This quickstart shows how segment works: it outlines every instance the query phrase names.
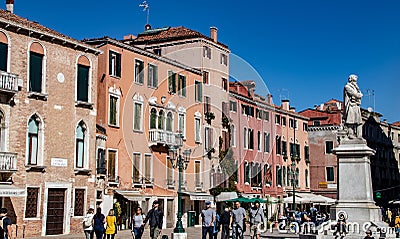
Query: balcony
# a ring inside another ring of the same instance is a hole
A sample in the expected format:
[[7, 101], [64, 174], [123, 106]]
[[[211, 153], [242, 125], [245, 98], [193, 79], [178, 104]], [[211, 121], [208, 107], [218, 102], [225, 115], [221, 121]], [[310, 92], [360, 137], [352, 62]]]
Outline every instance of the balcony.
[[14, 74], [2, 71], [0, 71], [0, 89], [1, 93], [4, 93], [13, 95], [17, 93], [18, 91], [18, 86], [19, 76]]
[[173, 132], [164, 130], [156, 129], [150, 129], [149, 132], [149, 142], [150, 146], [159, 144], [166, 145], [175, 145], [177, 144], [176, 139], [176, 134]]
[[17, 171], [17, 154], [15, 153], [4, 152], [0, 152], [0, 172], [12, 172]]
[[154, 178], [139, 177], [135, 176], [132, 178], [133, 182], [132, 180], [133, 187], [153, 187], [154, 183]]
[[175, 180], [171, 179], [167, 179], [166, 184], [168, 189], [169, 188], [174, 188], [175, 186]]
[[203, 182], [195, 181], [195, 190], [202, 190], [203, 188]]

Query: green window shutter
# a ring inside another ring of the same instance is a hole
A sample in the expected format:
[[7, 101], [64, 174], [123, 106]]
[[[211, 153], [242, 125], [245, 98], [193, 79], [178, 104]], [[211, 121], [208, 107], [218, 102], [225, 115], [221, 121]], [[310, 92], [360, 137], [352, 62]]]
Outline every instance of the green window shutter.
[[139, 77], [139, 82], [140, 84], [144, 84], [144, 73], [145, 75], [144, 68], [144, 62], [140, 62], [140, 68], [139, 66], [140, 70]]
[[116, 54], [116, 75], [117, 77], [121, 77], [121, 54]]
[[172, 73], [173, 75], [172, 71], [168, 71], [168, 89], [169, 93], [172, 93]]
[[153, 66], [153, 87], [157, 88], [158, 86], [158, 68], [157, 66]]
[[112, 68], [113, 68], [112, 65], [112, 59], [113, 55], [111, 51], [109, 51], [109, 75], [113, 75]]
[[8, 45], [3, 43], [0, 43], [0, 70], [5, 71], [7, 71], [7, 61], [8, 49]]
[[30, 52], [30, 57], [29, 76], [29, 80], [30, 84], [29, 87], [29, 91], [42, 93], [42, 65], [43, 55], [32, 52]]
[[182, 94], [181, 89], [182, 84], [181, 86], [182, 83], [181, 80], [181, 75], [178, 75], [178, 90], [177, 88], [178, 92], [178, 95], [181, 95]]
[[147, 86], [150, 87], [152, 87], [153, 81], [152, 83], [153, 70], [154, 70], [152, 66], [153, 65], [148, 64], [148, 79], [147, 84], [148, 82]]
[[89, 73], [89, 67], [81, 65], [78, 65], [78, 71], [77, 94], [77, 100], [79, 101], [88, 102], [88, 89], [89, 81], [88, 83]]
[[176, 75], [177, 77], [176, 73], [173, 73], [172, 76], [172, 93], [176, 93]]
[[182, 76], [182, 96], [185, 96], [186, 98], [186, 76]]

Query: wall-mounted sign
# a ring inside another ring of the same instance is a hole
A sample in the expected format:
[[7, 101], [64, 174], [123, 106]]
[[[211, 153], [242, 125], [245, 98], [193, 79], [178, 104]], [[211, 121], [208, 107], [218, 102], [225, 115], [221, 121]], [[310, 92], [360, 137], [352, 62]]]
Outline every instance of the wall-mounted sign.
[[68, 160], [67, 159], [59, 158], [51, 158], [51, 166], [58, 167], [67, 167], [68, 163], [67, 164]]

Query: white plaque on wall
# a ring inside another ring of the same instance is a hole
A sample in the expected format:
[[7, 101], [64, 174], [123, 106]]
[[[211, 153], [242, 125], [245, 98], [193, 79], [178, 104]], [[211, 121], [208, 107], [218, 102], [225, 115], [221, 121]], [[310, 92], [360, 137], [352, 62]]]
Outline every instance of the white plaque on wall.
[[67, 159], [59, 158], [51, 158], [51, 166], [60, 167], [67, 167]]

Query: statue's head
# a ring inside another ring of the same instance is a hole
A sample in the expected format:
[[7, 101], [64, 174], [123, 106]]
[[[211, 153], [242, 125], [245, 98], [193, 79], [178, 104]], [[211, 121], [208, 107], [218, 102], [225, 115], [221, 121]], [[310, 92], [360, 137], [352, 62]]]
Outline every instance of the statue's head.
[[354, 74], [350, 74], [352, 75], [349, 75], [348, 82], [357, 82], [358, 76]]

